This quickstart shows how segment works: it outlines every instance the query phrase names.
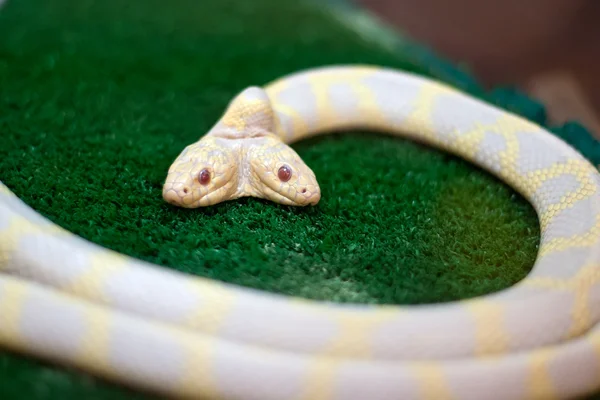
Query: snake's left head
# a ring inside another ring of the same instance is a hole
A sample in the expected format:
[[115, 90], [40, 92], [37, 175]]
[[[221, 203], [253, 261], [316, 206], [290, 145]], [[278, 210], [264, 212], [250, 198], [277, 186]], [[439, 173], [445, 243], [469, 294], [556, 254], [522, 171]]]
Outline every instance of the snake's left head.
[[186, 147], [171, 165], [165, 182], [163, 186], [163, 197], [168, 203], [185, 208], [195, 208], [208, 206], [228, 200], [235, 196], [238, 183], [238, 170], [232, 150], [226, 146], [221, 145], [210, 137]]
[[321, 197], [320, 189], [314, 172], [310, 169], [293, 149], [278, 139], [265, 139], [266, 143], [251, 150], [249, 156], [251, 167], [251, 182], [259, 196], [281, 204], [296, 206], [316, 205]]

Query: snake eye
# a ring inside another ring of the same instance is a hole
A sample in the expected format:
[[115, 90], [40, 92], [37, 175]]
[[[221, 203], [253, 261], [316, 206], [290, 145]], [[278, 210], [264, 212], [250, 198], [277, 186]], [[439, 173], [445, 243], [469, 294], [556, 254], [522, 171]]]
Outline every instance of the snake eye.
[[292, 171], [290, 167], [286, 165], [284, 165], [279, 168], [278, 173], [278, 177], [282, 182], [286, 182], [289, 181], [292, 175]]
[[210, 181], [211, 178], [210, 173], [207, 169], [202, 169], [204, 170], [201, 170], [198, 176], [198, 179], [199, 183], [203, 185], [207, 185]]

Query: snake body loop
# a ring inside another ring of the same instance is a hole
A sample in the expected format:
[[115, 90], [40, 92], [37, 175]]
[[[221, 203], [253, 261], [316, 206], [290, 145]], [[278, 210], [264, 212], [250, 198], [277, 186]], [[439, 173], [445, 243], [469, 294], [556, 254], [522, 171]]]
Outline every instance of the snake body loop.
[[423, 306], [379, 306], [330, 304], [266, 293], [178, 273], [127, 257], [82, 240], [45, 220], [21, 202], [5, 186], [0, 187], [0, 345], [82, 368], [112, 379], [169, 396], [238, 399], [513, 399], [572, 398], [600, 389], [600, 174], [575, 150], [539, 126], [437, 82], [399, 71], [369, 66], [350, 65], [315, 68], [286, 76], [262, 88], [250, 87], [235, 97], [215, 126], [197, 142], [187, 146], [170, 167], [162, 195], [167, 202], [187, 208], [203, 207], [249, 195], [284, 204], [309, 207], [320, 202], [320, 188], [313, 172], [288, 145], [307, 137], [337, 130], [362, 128], [410, 138], [460, 156], [499, 177], [531, 202], [539, 216], [541, 235], [539, 253], [531, 273], [516, 285], [503, 291], [465, 301]]

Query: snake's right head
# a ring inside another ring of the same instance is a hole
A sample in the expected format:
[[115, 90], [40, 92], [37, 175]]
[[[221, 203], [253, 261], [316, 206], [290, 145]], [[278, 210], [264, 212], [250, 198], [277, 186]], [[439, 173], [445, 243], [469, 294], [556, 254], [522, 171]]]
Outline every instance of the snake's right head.
[[219, 145], [209, 138], [200, 141], [186, 147], [171, 165], [165, 182], [163, 186], [163, 198], [167, 203], [186, 208], [195, 208], [208, 206], [228, 200], [236, 193], [238, 182], [237, 162], [233, 162], [231, 149]]

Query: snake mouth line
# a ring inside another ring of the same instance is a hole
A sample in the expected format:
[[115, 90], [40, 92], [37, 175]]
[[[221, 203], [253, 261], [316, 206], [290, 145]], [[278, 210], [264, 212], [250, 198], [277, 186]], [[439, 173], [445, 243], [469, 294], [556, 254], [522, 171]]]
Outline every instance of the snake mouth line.
[[167, 202], [171, 204], [176, 205], [178, 204], [180, 199], [177, 193], [173, 190], [168, 190], [163, 193], [163, 199]]
[[179, 194], [178, 192], [173, 189], [168, 189], [163, 191], [163, 199], [168, 203], [177, 206], [186, 207], [186, 205], [183, 201], [184, 197]]
[[[298, 197], [297, 197], [292, 198], [288, 198], [294, 205], [299, 206], [315, 206], [319, 203], [321, 196], [320, 192], [313, 192], [308, 195], [308, 196], [304, 194], [298, 194]], [[300, 202], [297, 198], [299, 197], [301, 198]]]
[[305, 193], [306, 193], [306, 189], [304, 189], [303, 193], [299, 196], [303, 196], [306, 200], [304, 204], [308, 206], [315, 206], [320, 202], [321, 196], [320, 190], [319, 190], [312, 192], [307, 196]]
[[162, 196], [165, 201], [172, 205], [187, 208], [193, 208], [197, 207], [200, 201], [203, 196], [198, 196], [194, 189], [186, 185], [177, 182], [175, 183], [165, 183], [163, 187]]

